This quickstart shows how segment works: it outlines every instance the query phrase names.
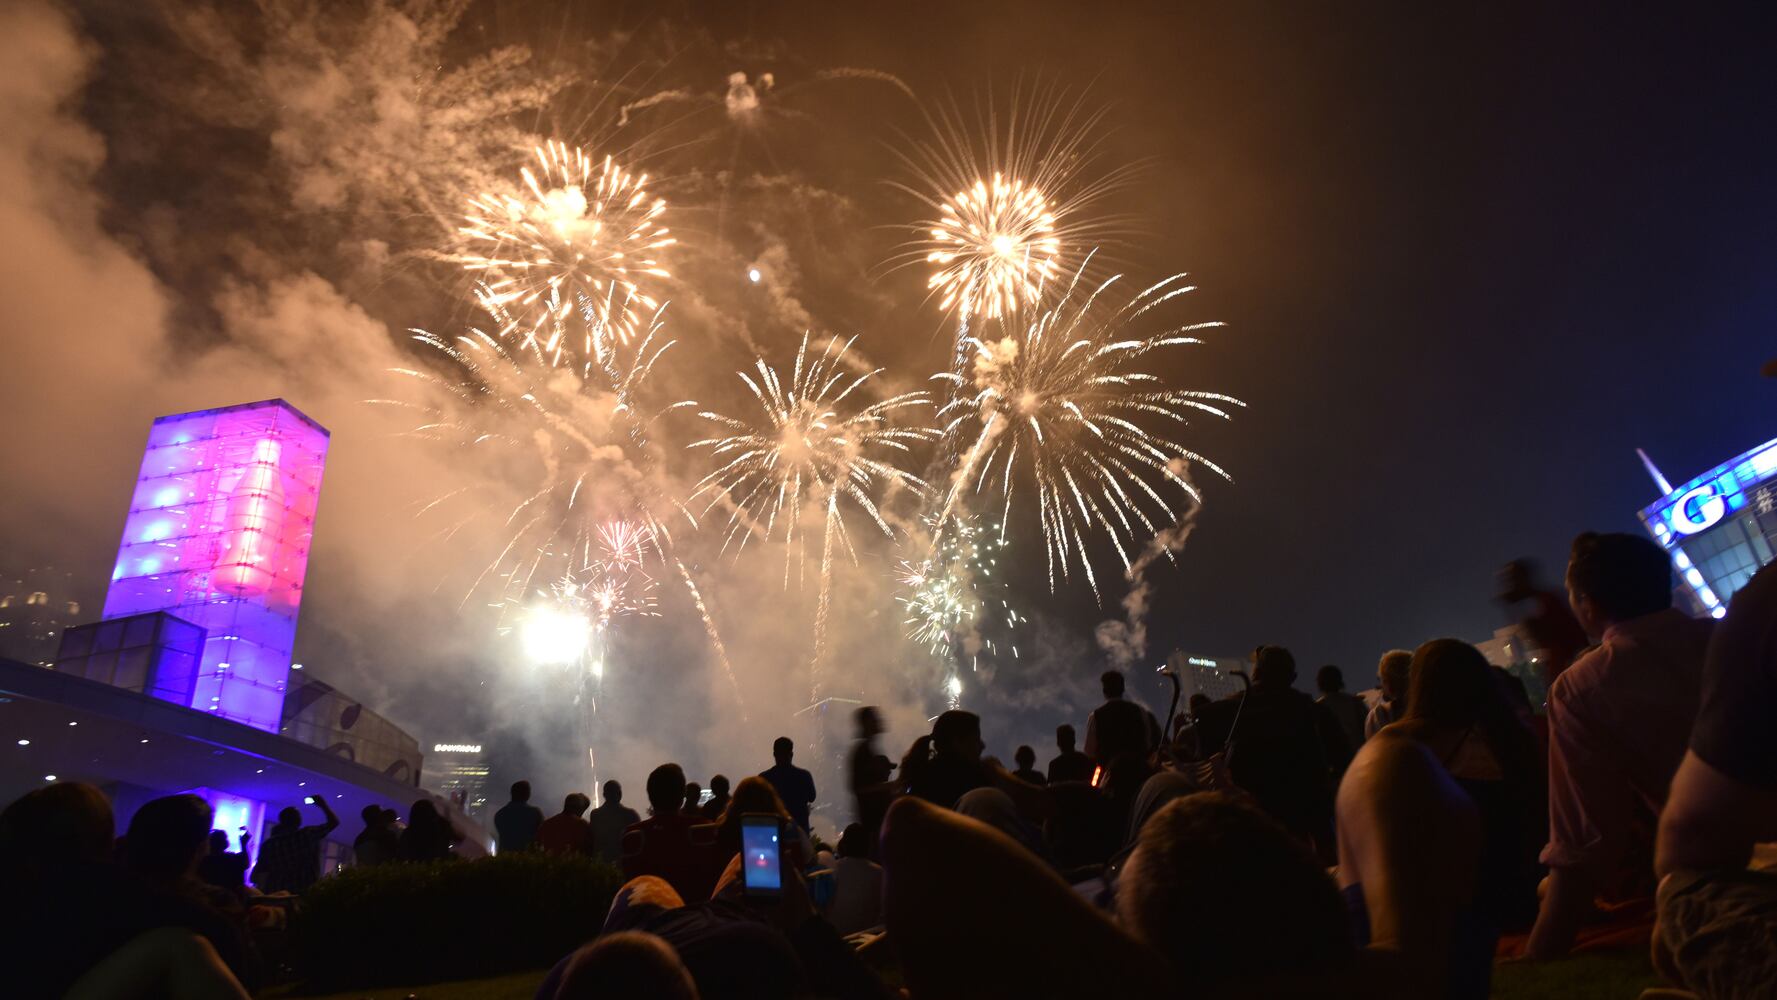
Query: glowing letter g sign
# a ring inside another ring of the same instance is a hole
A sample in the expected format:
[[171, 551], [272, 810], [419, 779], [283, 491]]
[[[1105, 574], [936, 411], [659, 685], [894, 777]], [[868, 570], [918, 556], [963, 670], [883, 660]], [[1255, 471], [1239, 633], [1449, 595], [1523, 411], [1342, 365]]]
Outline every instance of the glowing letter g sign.
[[1673, 530], [1684, 535], [1696, 534], [1718, 523], [1726, 513], [1726, 501], [1717, 491], [1714, 483], [1707, 483], [1688, 491], [1680, 497], [1672, 509], [1670, 520]]

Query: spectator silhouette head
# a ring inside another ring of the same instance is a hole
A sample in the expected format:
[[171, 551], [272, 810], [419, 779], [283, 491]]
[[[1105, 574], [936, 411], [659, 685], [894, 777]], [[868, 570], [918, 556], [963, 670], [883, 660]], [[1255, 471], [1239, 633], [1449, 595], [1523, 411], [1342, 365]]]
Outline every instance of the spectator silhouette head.
[[685, 793], [683, 807], [687, 809], [695, 808], [700, 805], [703, 789], [696, 781], [687, 781], [685, 788]]
[[1539, 782], [1542, 762], [1533, 737], [1518, 717], [1501, 684], [1495, 668], [1470, 643], [1448, 638], [1426, 641], [1413, 653], [1404, 720], [1458, 735], [1474, 729], [1484, 738], [1508, 780]]
[[385, 811], [381, 806], [372, 804], [364, 806], [361, 812], [361, 818], [367, 828], [380, 826], [386, 824]]
[[385, 808], [381, 810], [381, 823], [385, 826], [391, 826], [398, 823], [400, 818], [397, 810], [393, 808]]
[[663, 1000], [698, 1000], [699, 994], [691, 975], [672, 946], [655, 935], [637, 931], [623, 931], [603, 935], [574, 952], [567, 963], [552, 1000], [604, 1000], [608, 998], [648, 997]]
[[275, 825], [274, 830], [280, 829], [288, 831], [293, 831], [301, 827], [302, 813], [297, 807], [288, 806], [279, 811], [278, 821]]
[[738, 824], [738, 817], [744, 814], [775, 814], [789, 821], [789, 813], [775, 787], [766, 779], [757, 775], [744, 778], [734, 788], [723, 819], [733, 816]]
[[1033, 748], [1027, 745], [1021, 745], [1015, 750], [1014, 760], [1019, 770], [1032, 770], [1036, 763], [1036, 754]]
[[1189, 713], [1193, 719], [1199, 718], [1206, 709], [1213, 703], [1211, 698], [1203, 692], [1194, 692], [1188, 700], [1188, 707]]
[[219, 829], [214, 829], [209, 832], [208, 845], [208, 854], [218, 856], [228, 853], [229, 840], [227, 832]]
[[1109, 701], [1123, 697], [1126, 688], [1124, 675], [1120, 671], [1108, 670], [1101, 675], [1101, 689], [1104, 697]]
[[869, 853], [868, 835], [865, 827], [862, 823], [852, 822], [841, 833], [835, 851], [837, 858], [867, 858]]
[[717, 774], [712, 777], [710, 783], [710, 790], [715, 799], [724, 799], [729, 796], [731, 785], [730, 781], [725, 775]]
[[780, 736], [773, 743], [772, 751], [775, 762], [781, 765], [787, 765], [793, 760], [794, 752], [794, 743], [789, 737]]
[[1068, 724], [1062, 724], [1057, 727], [1056, 734], [1056, 742], [1058, 750], [1064, 753], [1074, 752], [1076, 748], [1076, 732], [1073, 726]]
[[968, 760], [978, 760], [985, 748], [980, 729], [980, 719], [974, 713], [962, 710], [949, 710], [939, 715], [934, 722], [931, 735], [931, 745], [936, 756]]
[[1404, 701], [1408, 695], [1413, 654], [1407, 650], [1396, 649], [1383, 654], [1378, 663], [1378, 682], [1384, 698], [1391, 702]]
[[646, 782], [646, 792], [652, 814], [656, 816], [667, 816], [679, 814], [683, 806], [686, 780], [682, 768], [677, 763], [666, 763], [655, 768], [649, 775]]
[[1257, 647], [1253, 654], [1253, 682], [1256, 686], [1277, 687], [1290, 687], [1296, 679], [1296, 665], [1292, 654], [1284, 647], [1271, 645]]
[[174, 880], [190, 875], [205, 854], [213, 819], [211, 807], [204, 799], [191, 793], [154, 799], [143, 805], [132, 818], [126, 835], [124, 853], [127, 867], [138, 873], [155, 879]]
[[531, 799], [532, 791], [530, 783], [526, 780], [521, 780], [512, 784], [510, 789], [511, 801], [518, 803], [526, 803]]
[[563, 812], [574, 817], [581, 817], [591, 805], [590, 798], [583, 793], [575, 792], [566, 796], [564, 801]]
[[1344, 690], [1345, 684], [1342, 671], [1337, 665], [1325, 665], [1318, 670], [1316, 676], [1316, 682], [1318, 690], [1324, 693], [1331, 694]]
[[1668, 609], [1672, 604], [1671, 559], [1663, 549], [1647, 537], [1622, 533], [1597, 534], [1587, 532], [1574, 539], [1567, 571], [1567, 587], [1573, 612], [1588, 634], [1597, 637], [1612, 625]]
[[854, 711], [853, 716], [856, 738], [864, 740], [871, 739], [883, 733], [884, 729], [878, 710], [874, 706], [864, 705]]
[[78, 782], [61, 782], [29, 792], [9, 805], [0, 816], [0, 865], [34, 867], [99, 862], [110, 854], [115, 836], [114, 818], [110, 803], [96, 787]]
[[1143, 826], [1119, 883], [1117, 909], [1122, 925], [1140, 940], [1164, 954], [1181, 973], [1195, 976], [1205, 989], [1213, 989], [1219, 979], [1257, 969], [1288, 973], [1307, 973], [1335, 968], [1352, 957], [1344, 905], [1338, 890], [1311, 852], [1285, 829], [1248, 802], [1220, 792], [1203, 792], [1178, 798], [1161, 808]]
[[623, 790], [621, 784], [616, 780], [612, 779], [605, 782], [602, 788], [603, 799], [606, 804], [617, 805], [622, 803]]

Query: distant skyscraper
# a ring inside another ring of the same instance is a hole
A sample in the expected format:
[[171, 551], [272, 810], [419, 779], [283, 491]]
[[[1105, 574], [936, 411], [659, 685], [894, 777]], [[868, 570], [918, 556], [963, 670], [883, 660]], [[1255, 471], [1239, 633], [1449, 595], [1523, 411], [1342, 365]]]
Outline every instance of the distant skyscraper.
[[1241, 693], [1244, 689], [1242, 682], [1233, 672], [1247, 669], [1245, 662], [1236, 658], [1217, 658], [1192, 655], [1182, 651], [1176, 651], [1168, 658], [1168, 666], [1180, 676], [1183, 697], [1187, 700], [1192, 694], [1201, 693], [1217, 701]]
[[55, 658], [63, 628], [78, 620], [81, 608], [78, 602], [72, 599], [72, 573], [45, 567], [29, 569], [23, 576], [0, 579], [0, 655], [47, 667]]
[[433, 745], [431, 753], [425, 758], [424, 781], [432, 790], [445, 794], [467, 815], [479, 821], [486, 822], [487, 790], [489, 768], [483, 746], [478, 743], [440, 743]]
[[267, 731], [278, 730], [329, 434], [325, 429], [280, 399], [161, 417], [153, 422], [103, 611], [106, 619], [165, 610], [206, 630], [207, 636], [190, 705]]

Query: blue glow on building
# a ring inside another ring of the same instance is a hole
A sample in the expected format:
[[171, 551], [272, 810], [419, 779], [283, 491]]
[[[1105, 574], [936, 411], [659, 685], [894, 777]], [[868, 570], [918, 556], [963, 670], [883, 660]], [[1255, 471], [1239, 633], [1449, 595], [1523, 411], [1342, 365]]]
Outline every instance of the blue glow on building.
[[1641, 511], [1638, 517], [1656, 541], [1671, 553], [1680, 578], [1709, 614], [1721, 618], [1732, 595], [1761, 567], [1771, 562], [1777, 547], [1777, 439], [1753, 449], [1669, 490], [1660, 500]]

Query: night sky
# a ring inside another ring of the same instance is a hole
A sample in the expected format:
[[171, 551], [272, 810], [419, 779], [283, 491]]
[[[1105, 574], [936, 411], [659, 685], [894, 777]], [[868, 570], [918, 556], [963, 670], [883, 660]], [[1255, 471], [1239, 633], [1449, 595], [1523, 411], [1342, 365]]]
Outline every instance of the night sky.
[[1115, 105], [1118, 149], [1161, 158], [1133, 198], [1149, 225], [1143, 253], [1191, 270], [1202, 283], [1204, 312], [1229, 323], [1195, 361], [1251, 407], [1206, 446], [1238, 479], [1215, 492], [1153, 626], [1194, 651], [1236, 655], [1263, 641], [1293, 646], [1304, 668], [1337, 661], [1365, 679], [1379, 651], [1443, 633], [1479, 641], [1505, 620], [1490, 600], [1496, 567], [1524, 554], [1559, 572], [1570, 537], [1586, 529], [1640, 530], [1633, 514], [1657, 495], [1632, 450], [1640, 445], [1678, 482], [1774, 436], [1777, 384], [1758, 378], [1758, 365], [1776, 354], [1777, 178], [1777, 67], [1773, 11], [1506, 5], [1459, 9], [1404, 5], [1004, 5], [882, 7], [880, 18], [835, 27], [810, 14], [788, 30], [796, 43], [901, 74], [918, 88], [940, 86], [962, 68], [999, 81], [1024, 73], [1082, 77]]
[[[1198, 286], [1177, 317], [1227, 323], [1158, 369], [1180, 383], [1245, 399], [1233, 422], [1194, 424], [1186, 440], [1232, 473], [1234, 486], [1199, 477], [1209, 496], [1177, 569], [1156, 567], [1148, 649], [1237, 656], [1261, 642], [1291, 646], [1304, 674], [1333, 661], [1361, 688], [1381, 651], [1445, 634], [1479, 642], [1506, 620], [1492, 600], [1494, 570], [1511, 557], [1534, 556], [1555, 576], [1576, 532], [1639, 529], [1634, 514], [1656, 496], [1633, 451], [1642, 446], [1676, 482], [1777, 435], [1777, 384], [1757, 372], [1776, 352], [1777, 13], [1768, 6], [1692, 8], [1158, 3], [630, 4], [474, 3], [435, 47], [445, 67], [515, 44], [534, 58], [498, 81], [576, 75], [554, 99], [438, 137], [404, 130], [414, 82], [433, 66], [353, 5], [268, 32], [248, 7], [88, 0], [20, 6], [0, 73], [0, 103], [22, 123], [0, 142], [0, 303], [12, 364], [0, 366], [1, 457], [15, 513], [0, 528], [0, 571], [50, 561], [80, 576], [83, 600], [97, 606], [147, 420], [157, 414], [283, 394], [336, 430], [297, 650], [422, 736], [450, 742], [529, 710], [489, 704], [503, 668], [481, 600], [464, 601], [476, 537], [440, 548], [411, 512], [467, 467], [415, 449], [365, 407], [390, 366], [412, 363], [406, 328], [458, 329], [466, 320], [461, 274], [426, 252], [462, 209], [461, 185], [510, 173], [524, 153], [498, 127], [610, 147], [651, 169], [674, 214], [675, 331], [694, 351], [671, 390], [731, 407], [755, 349], [785, 361], [802, 327], [852, 332], [897, 388], [912, 388], [945, 357], [945, 325], [916, 268], [887, 266], [923, 207], [892, 184], [913, 181], [893, 151], [930, 136], [922, 109], [974, 109], [1056, 92], [1106, 114], [1087, 157], [1098, 167], [1135, 166], [1102, 210], [1129, 218], [1105, 257], [1143, 283], [1184, 269]], [[994, 681], [1014, 735], [1044, 741], [1060, 703], [1083, 713], [1096, 698], [1093, 625], [1120, 614], [1115, 586], [1101, 608], [1078, 583], [1044, 594], [1039, 547], [1026, 541], [1010, 561], [1049, 664]], [[694, 771], [728, 753], [707, 722], [728, 712], [700, 631], [680, 607], [637, 628], [635, 704], [683, 711], [665, 730], [710, 741], [681, 753]], [[703, 555], [742, 672], [794, 700], [798, 641], [776, 567], [727, 564]], [[844, 600], [849, 659], [873, 681], [913, 660], [878, 662], [900, 626], [884, 572]], [[757, 123], [723, 116], [724, 81], [735, 70], [777, 76]], [[342, 68], [332, 79], [305, 75], [332, 47]], [[622, 116], [623, 104], [672, 92], [679, 97]], [[487, 707], [487, 721], [460, 721], [463, 705]], [[897, 725], [918, 726], [917, 692]]]

